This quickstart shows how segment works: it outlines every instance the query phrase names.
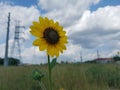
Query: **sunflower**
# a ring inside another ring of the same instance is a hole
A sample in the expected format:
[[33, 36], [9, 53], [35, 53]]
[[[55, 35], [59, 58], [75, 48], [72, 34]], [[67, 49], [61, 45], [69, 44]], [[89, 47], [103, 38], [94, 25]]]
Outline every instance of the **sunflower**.
[[51, 57], [55, 56], [58, 57], [60, 53], [63, 53], [63, 50], [66, 50], [66, 45], [64, 45], [68, 43], [67, 39], [66, 32], [64, 31], [62, 26], [60, 26], [58, 22], [55, 22], [51, 19], [46, 18], [48, 17], [42, 18], [44, 17], [39, 17], [39, 22], [33, 22], [33, 25], [30, 26], [31, 30], [31, 32], [30, 30], [31, 34], [35, 36], [37, 38], [33, 41], [33, 45], [35, 46], [39, 46], [39, 50], [41, 51], [46, 50], [48, 55], [53, 56]]

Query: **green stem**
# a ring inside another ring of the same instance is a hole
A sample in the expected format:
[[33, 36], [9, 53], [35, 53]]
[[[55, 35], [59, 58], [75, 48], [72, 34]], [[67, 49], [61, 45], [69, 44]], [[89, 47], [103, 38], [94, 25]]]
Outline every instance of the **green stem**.
[[52, 90], [52, 82], [51, 77], [51, 73], [50, 60], [50, 56], [48, 54], [48, 63], [49, 75], [49, 82], [50, 90]]
[[45, 86], [44, 85], [40, 80], [39, 83], [39, 84], [42, 90], [46, 90]]

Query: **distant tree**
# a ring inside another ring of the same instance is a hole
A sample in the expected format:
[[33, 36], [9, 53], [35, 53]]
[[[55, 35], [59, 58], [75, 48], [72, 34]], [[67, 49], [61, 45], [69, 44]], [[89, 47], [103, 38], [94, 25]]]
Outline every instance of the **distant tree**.
[[[15, 58], [8, 58], [9, 60], [9, 65], [15, 65], [16, 66], [20, 64], [20, 60], [19, 60]], [[0, 58], [0, 65], [3, 65], [4, 61], [4, 59], [2, 58]]]
[[89, 60], [84, 63], [96, 63], [96, 60]]
[[0, 65], [3, 65], [3, 60], [4, 59], [0, 58]]
[[120, 61], [120, 56], [117, 55], [113, 57], [113, 60], [116, 61]]
[[15, 58], [9, 58], [9, 65], [16, 65], [16, 66], [20, 64], [20, 60], [19, 60]]
[[70, 62], [66, 61], [61, 61], [61, 64], [68, 64]]

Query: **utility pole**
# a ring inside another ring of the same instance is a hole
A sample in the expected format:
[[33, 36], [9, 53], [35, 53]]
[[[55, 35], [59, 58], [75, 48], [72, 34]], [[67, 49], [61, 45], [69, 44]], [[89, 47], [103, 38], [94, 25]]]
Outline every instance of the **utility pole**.
[[7, 25], [7, 30], [6, 43], [5, 51], [4, 64], [5, 67], [8, 66], [8, 61], [9, 63], [8, 56], [8, 52], [9, 42], [8, 44], [9, 38], [9, 33], [10, 21], [10, 13], [9, 11], [8, 18], [8, 25], [7, 23], [8, 27]]
[[82, 57], [82, 53], [80, 51], [80, 54], [81, 64], [83, 60]]
[[32, 64], [34, 64], [34, 59], [36, 56], [36, 48], [34, 46], [33, 50], [34, 48], [33, 53], [32, 60]]
[[100, 58], [99, 51], [98, 49], [97, 51], [97, 58], [99, 59]]
[[118, 57], [120, 54], [119, 50], [117, 53]]

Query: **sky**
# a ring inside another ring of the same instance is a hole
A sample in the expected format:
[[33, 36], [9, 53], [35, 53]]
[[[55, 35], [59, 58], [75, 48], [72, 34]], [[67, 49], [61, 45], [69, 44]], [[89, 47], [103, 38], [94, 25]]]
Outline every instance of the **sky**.
[[[19, 59], [19, 56], [17, 44], [14, 48], [14, 52], [13, 49], [14, 38], [15, 26], [18, 21], [20, 26], [25, 26], [25, 28], [20, 28], [21, 33], [19, 34], [22, 39], [18, 40], [20, 41], [21, 55], [22, 57], [21, 62], [26, 63], [38, 64], [47, 62], [46, 53], [45, 51], [39, 51], [38, 47], [33, 47], [32, 43], [35, 38], [29, 33], [30, 29], [31, 28], [29, 28], [33, 21], [38, 21], [39, 16], [46, 17], [55, 20], [53, 21], [57, 21], [63, 26], [67, 33], [69, 43], [67, 45], [67, 50], [64, 51], [58, 58], [58, 62], [64, 61], [71, 62], [81, 62], [80, 57], [82, 54], [83, 61], [92, 60], [96, 58], [97, 58], [97, 49], [99, 52], [99, 56], [102, 57], [112, 57], [117, 54], [120, 50], [120, 0], [0, 0], [0, 51], [0, 58], [4, 58], [5, 51], [6, 35], [7, 27], [8, 13], [10, 12], [11, 15], [10, 20], [9, 44], [9, 57], [14, 57]], [[13, 52], [13, 54], [10, 53]]]

